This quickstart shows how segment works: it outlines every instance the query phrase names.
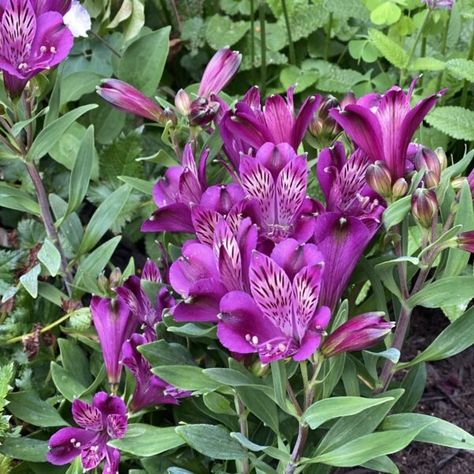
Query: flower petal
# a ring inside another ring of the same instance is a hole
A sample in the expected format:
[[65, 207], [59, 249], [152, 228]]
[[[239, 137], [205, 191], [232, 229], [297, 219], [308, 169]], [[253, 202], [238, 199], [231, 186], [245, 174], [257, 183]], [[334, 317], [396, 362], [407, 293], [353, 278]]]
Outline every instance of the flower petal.
[[68, 463], [81, 454], [81, 450], [90, 445], [97, 436], [97, 433], [93, 431], [89, 431], [81, 428], [75, 428], [70, 427], [61, 429], [51, 436], [48, 444], [49, 450], [47, 454], [47, 459], [51, 464], [58, 465], [63, 465]]
[[114, 439], [118, 439], [123, 438], [127, 430], [127, 426], [128, 424], [126, 415], [116, 414], [112, 414], [107, 416], [106, 422], [107, 428], [107, 432], [110, 437]]
[[95, 431], [99, 431], [103, 429], [103, 425], [102, 414], [99, 409], [89, 404], [78, 399], [75, 399], [72, 404], [72, 414], [75, 422], [82, 428]]
[[162, 232], [166, 231], [173, 232], [185, 232], [192, 233], [194, 230], [192, 223], [190, 207], [186, 204], [178, 203], [175, 203], [162, 207], [155, 211], [153, 215], [141, 225], [141, 232]]

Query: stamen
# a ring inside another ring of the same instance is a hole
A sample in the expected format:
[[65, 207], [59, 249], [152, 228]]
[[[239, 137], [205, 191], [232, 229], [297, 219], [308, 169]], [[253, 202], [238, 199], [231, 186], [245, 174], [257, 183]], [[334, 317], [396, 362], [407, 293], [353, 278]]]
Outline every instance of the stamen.
[[253, 336], [252, 338], [252, 342], [255, 346], [256, 345], [259, 343], [259, 340], [257, 336]]

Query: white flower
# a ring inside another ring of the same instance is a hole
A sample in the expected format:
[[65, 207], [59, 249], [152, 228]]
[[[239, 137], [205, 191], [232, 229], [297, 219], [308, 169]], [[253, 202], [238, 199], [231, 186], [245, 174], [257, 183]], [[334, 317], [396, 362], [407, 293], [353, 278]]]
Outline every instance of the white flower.
[[87, 37], [87, 33], [91, 28], [91, 18], [86, 8], [82, 6], [78, 0], [73, 0], [71, 7], [68, 12], [64, 15], [63, 19], [64, 23], [70, 30], [74, 37]]

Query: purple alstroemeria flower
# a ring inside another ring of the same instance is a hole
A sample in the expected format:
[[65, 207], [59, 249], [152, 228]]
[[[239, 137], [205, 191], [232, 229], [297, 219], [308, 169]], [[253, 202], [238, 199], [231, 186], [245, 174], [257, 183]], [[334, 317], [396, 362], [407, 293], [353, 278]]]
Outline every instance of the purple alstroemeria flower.
[[326, 338], [321, 348], [322, 354], [326, 357], [330, 357], [343, 352], [359, 351], [371, 347], [388, 334], [395, 325], [395, 323], [384, 320], [384, 313], [367, 313], [354, 317], [339, 327]]
[[114, 300], [93, 296], [90, 305], [92, 319], [98, 335], [109, 382], [112, 386], [116, 386], [120, 382], [120, 378], [122, 367], [120, 363], [122, 346], [125, 340], [127, 340], [134, 331], [138, 323], [138, 321], [130, 310], [125, 302], [119, 298]]
[[311, 357], [319, 347], [323, 332], [330, 320], [330, 309], [324, 306], [319, 308], [319, 295], [324, 264], [322, 255], [314, 244], [301, 244], [293, 239], [288, 239], [276, 245], [270, 257], [257, 251], [253, 252], [249, 271], [251, 294], [240, 291], [234, 291], [227, 294], [221, 300], [217, 337], [228, 350], [242, 354], [257, 353], [263, 363], [290, 357], [297, 361], [305, 360]]
[[122, 363], [130, 370], [135, 379], [135, 388], [132, 396], [131, 409], [135, 412], [147, 407], [162, 404], [178, 404], [180, 399], [191, 395], [190, 391], [181, 390], [169, 384], [153, 374], [151, 371], [151, 365], [138, 350], [138, 347], [149, 342], [143, 335], [137, 334], [133, 334], [130, 339], [125, 342], [122, 349], [123, 355]]
[[161, 276], [158, 267], [152, 260], [148, 259], [144, 266], [141, 277], [134, 275], [128, 278], [124, 285], [115, 289], [116, 293], [125, 302], [136, 319], [142, 324], [142, 328], [147, 339], [151, 341], [155, 336], [154, 326], [162, 319], [162, 313], [165, 308], [170, 308], [175, 305], [175, 300], [164, 285], [157, 293], [155, 303], [152, 302], [143, 287], [144, 282], [162, 283]]
[[451, 10], [455, 2], [455, 0], [421, 0], [422, 2], [428, 6], [428, 8], [433, 9], [446, 9]]
[[70, 9], [70, 1], [7, 0], [0, 5], [0, 69], [3, 73], [5, 86], [9, 93], [14, 96], [21, 94], [28, 81], [42, 71], [54, 67], [66, 58], [73, 45], [73, 35], [65, 25], [63, 21], [63, 15]]
[[311, 96], [305, 100], [296, 116], [295, 115], [293, 99], [293, 87], [288, 88], [286, 100], [277, 94], [266, 99], [265, 106], [261, 105], [260, 93], [258, 87], [254, 87], [247, 92], [242, 100], [236, 104], [235, 109], [226, 113], [219, 124], [225, 150], [233, 166], [238, 170], [241, 153], [248, 154], [251, 149], [257, 150], [268, 141], [276, 145], [287, 142], [296, 151], [301, 143], [312, 119], [321, 101], [320, 96]]
[[118, 109], [124, 112], [129, 113], [146, 118], [152, 121], [164, 124], [169, 120], [173, 118], [170, 110], [164, 111], [158, 104], [131, 85], [125, 82], [115, 79], [106, 79], [96, 89], [97, 93], [105, 100]]
[[194, 232], [191, 216], [191, 206], [199, 203], [203, 193], [207, 186], [205, 170], [209, 150], [205, 149], [201, 155], [197, 166], [191, 144], [187, 144], [184, 149], [181, 165], [171, 167], [165, 172], [165, 177], [159, 179], [153, 188], [153, 198], [158, 208], [150, 218], [144, 222], [141, 228], [141, 232], [160, 232], [164, 231], [181, 232]]
[[357, 146], [361, 148], [373, 162], [383, 160], [389, 168], [393, 181], [403, 177], [405, 173], [408, 147], [413, 136], [424, 118], [435, 105], [439, 98], [443, 95], [444, 91], [432, 95], [420, 101], [412, 108], [410, 103], [415, 82], [414, 80], [407, 94], [396, 85], [382, 95], [374, 93], [362, 97], [354, 104], [345, 106], [343, 110], [335, 109], [330, 110], [330, 115], [335, 119]]
[[249, 277], [248, 272], [250, 257], [257, 244], [257, 230], [248, 217], [241, 221], [237, 231], [233, 232], [225, 219], [221, 218], [214, 230], [214, 237], [212, 246], [194, 241], [190, 241], [184, 244], [181, 257], [171, 265], [169, 277], [172, 288], [186, 300], [177, 305], [173, 310], [173, 317], [179, 321], [201, 321], [218, 322], [218, 317], [220, 300], [226, 293], [236, 290], [242, 290], [247, 291], [249, 287]]
[[324, 256], [326, 267], [320, 299], [321, 304], [326, 305], [334, 310], [337, 303], [348, 283], [351, 275], [364, 250], [375, 234], [380, 224], [380, 218], [384, 208], [379, 202], [376, 195], [367, 185], [365, 176], [370, 162], [359, 149], [347, 160], [342, 143], [336, 142], [334, 146], [323, 150], [320, 155], [317, 167], [317, 174], [321, 187], [326, 199], [326, 210], [316, 218], [313, 240]]
[[253, 219], [259, 228], [259, 232], [262, 237], [274, 242], [278, 242], [289, 237], [293, 237], [302, 242], [310, 238], [314, 230], [313, 203], [306, 195], [308, 173], [306, 155], [297, 155], [292, 147], [286, 143], [275, 145], [271, 143], [266, 143], [258, 149], [255, 157], [241, 154], [239, 172], [241, 184], [248, 198], [252, 201], [249, 205], [249, 214], [253, 214]]
[[121, 398], [102, 392], [95, 394], [91, 405], [78, 399], [74, 400], [72, 406], [72, 413], [74, 420], [80, 428], [72, 427], [63, 428], [54, 434], [49, 441], [49, 451], [47, 455], [48, 462], [55, 465], [62, 465], [67, 464], [74, 460], [77, 456], [81, 456], [81, 461], [84, 472], [94, 469], [105, 459], [103, 473], [118, 473], [120, 458], [120, 450], [107, 446], [108, 441], [112, 439], [120, 439], [125, 435], [127, 428], [127, 413], [125, 404]]
[[194, 125], [206, 126], [218, 115], [222, 115], [228, 108], [226, 104], [218, 95], [232, 79], [236, 73], [240, 65], [242, 57], [240, 53], [227, 48], [222, 48], [216, 52], [208, 64], [203, 74], [199, 87], [196, 100], [192, 100], [186, 92], [182, 89], [176, 94], [175, 103], [178, 110], [185, 115], [189, 116], [190, 122]]

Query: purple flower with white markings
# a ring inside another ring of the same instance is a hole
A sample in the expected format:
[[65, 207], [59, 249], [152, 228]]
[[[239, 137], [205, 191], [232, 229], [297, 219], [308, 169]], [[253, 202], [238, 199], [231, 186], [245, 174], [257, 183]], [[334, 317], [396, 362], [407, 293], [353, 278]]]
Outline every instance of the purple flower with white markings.
[[157, 292], [155, 302], [153, 303], [143, 287], [148, 283], [155, 284], [160, 284], [162, 280], [158, 267], [153, 261], [148, 259], [144, 266], [141, 277], [134, 275], [128, 278], [124, 285], [115, 289], [118, 295], [127, 305], [134, 317], [141, 323], [145, 335], [150, 342], [155, 336], [154, 326], [162, 319], [162, 314], [164, 309], [174, 307], [175, 301], [165, 286], [161, 287]]
[[179, 321], [207, 321], [218, 322], [219, 305], [221, 298], [230, 291], [239, 290], [247, 291], [249, 287], [249, 278], [248, 271], [251, 252], [255, 249], [257, 242], [257, 230], [248, 217], [242, 220], [237, 230], [233, 233], [229, 223], [222, 217], [215, 227], [212, 246], [194, 241], [189, 241], [184, 244], [181, 257], [170, 266], [170, 282], [174, 290], [184, 298], [173, 310], [173, 317]]
[[70, 8], [70, 1], [6, 0], [0, 6], [0, 69], [3, 73], [5, 87], [11, 95], [20, 95], [29, 80], [42, 71], [54, 67], [66, 58], [73, 45], [73, 35], [65, 25], [63, 21], [63, 16]]
[[131, 408], [135, 412], [146, 407], [163, 404], [179, 404], [179, 399], [192, 395], [189, 391], [179, 389], [169, 384], [152, 373], [150, 364], [138, 350], [138, 347], [149, 342], [145, 337], [139, 334], [133, 334], [130, 339], [125, 342], [122, 349], [123, 355], [122, 363], [130, 370], [135, 379], [135, 389], [132, 397]]
[[265, 106], [261, 105], [260, 93], [258, 87], [253, 87], [247, 92], [242, 100], [236, 104], [235, 109], [226, 113], [219, 124], [225, 150], [234, 167], [238, 170], [241, 153], [248, 154], [251, 149], [256, 150], [269, 141], [274, 144], [288, 143], [296, 151], [301, 143], [312, 119], [321, 101], [320, 95], [307, 98], [296, 115], [294, 110], [293, 95], [294, 87], [288, 88], [286, 101], [282, 96], [274, 95], [266, 99]]
[[394, 86], [383, 95], [372, 93], [362, 97], [354, 104], [346, 105], [343, 110], [335, 109], [330, 110], [331, 115], [358, 147], [360, 147], [373, 162], [381, 160], [385, 161], [394, 181], [404, 176], [407, 164], [407, 151], [413, 136], [425, 117], [443, 94], [445, 90], [421, 100], [412, 108], [410, 102], [416, 81], [413, 82], [407, 94], [401, 88]]
[[314, 244], [301, 244], [293, 239], [288, 239], [276, 245], [270, 257], [257, 251], [253, 252], [249, 272], [251, 294], [240, 291], [234, 291], [227, 294], [221, 299], [218, 329], [218, 338], [227, 349], [240, 354], [257, 353], [263, 363], [291, 357], [297, 361], [306, 360], [314, 354], [321, 343], [322, 335], [330, 320], [330, 309], [319, 305], [319, 299], [324, 263], [322, 255]]
[[110, 440], [123, 438], [127, 430], [127, 413], [125, 404], [121, 398], [113, 395], [109, 395], [105, 392], [100, 392], [95, 395], [91, 405], [78, 399], [74, 400], [72, 406], [72, 415], [79, 428], [75, 427], [62, 428], [49, 439], [49, 450], [47, 456], [48, 462], [55, 465], [62, 465], [67, 464], [74, 460], [77, 456], [81, 457], [82, 466], [85, 472], [96, 468], [105, 459], [103, 474], [118, 474], [120, 455], [120, 451], [107, 445]]

